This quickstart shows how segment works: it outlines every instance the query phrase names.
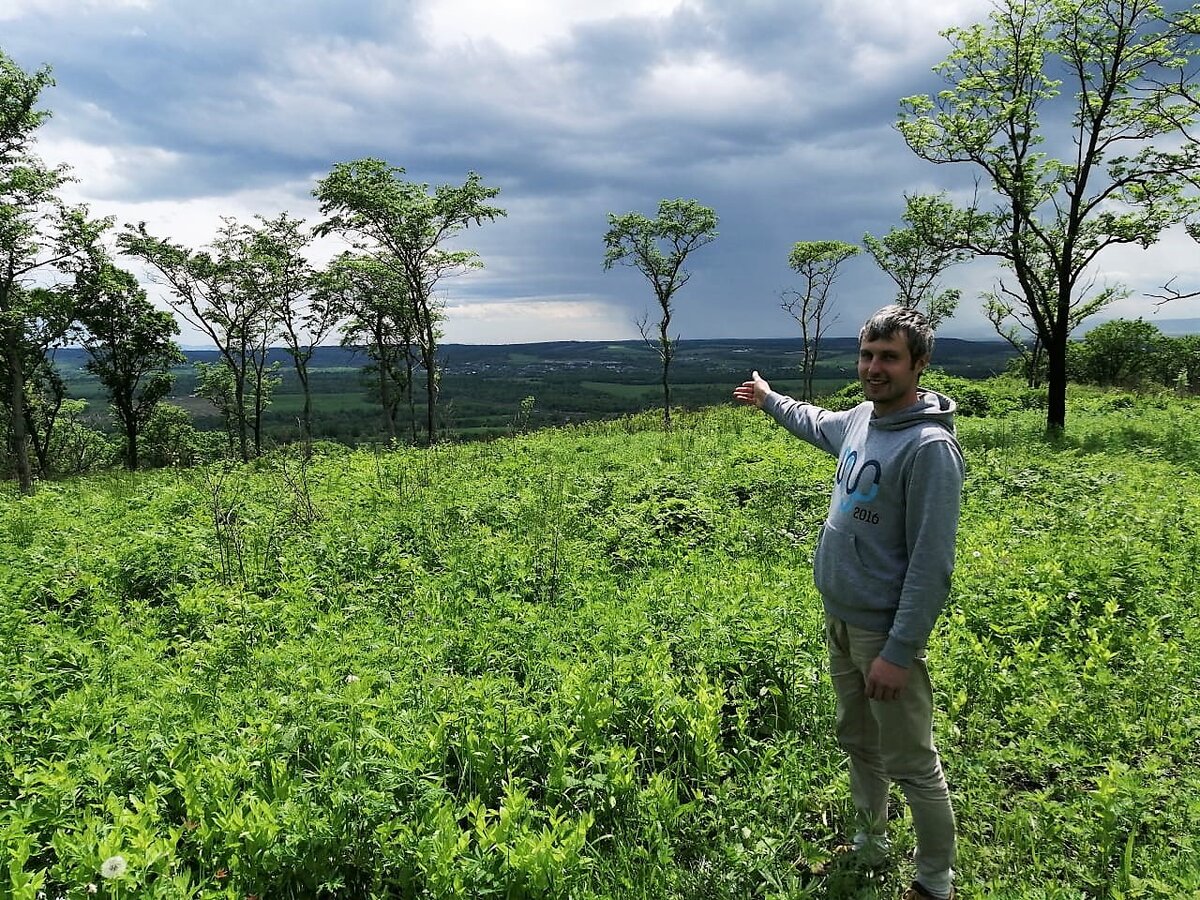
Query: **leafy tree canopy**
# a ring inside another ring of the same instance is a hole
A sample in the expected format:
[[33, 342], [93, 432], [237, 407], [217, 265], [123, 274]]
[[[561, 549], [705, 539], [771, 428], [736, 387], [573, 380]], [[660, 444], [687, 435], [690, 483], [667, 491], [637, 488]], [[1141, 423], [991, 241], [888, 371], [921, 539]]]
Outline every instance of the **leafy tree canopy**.
[[609, 229], [605, 237], [604, 268], [610, 269], [617, 264], [633, 266], [651, 282], [660, 303], [668, 303], [673, 294], [690, 279], [690, 274], [684, 267], [685, 260], [695, 250], [713, 241], [716, 237], [717, 216], [714, 210], [690, 199], [663, 200], [659, 202], [658, 215], [653, 220], [637, 212], [608, 216]]
[[936, 164], [962, 163], [974, 167], [983, 193], [949, 217], [941, 233], [929, 238], [938, 246], [997, 258], [1016, 281], [1018, 294], [1046, 351], [1049, 374], [1048, 428], [1058, 430], [1066, 424], [1066, 351], [1073, 315], [1088, 268], [1107, 247], [1123, 244], [1151, 245], [1166, 227], [1186, 220], [1199, 207], [1193, 189], [1200, 174], [1200, 145], [1185, 138], [1199, 111], [1191, 99], [1199, 17], [1190, 11], [1168, 13], [1152, 0], [1000, 0], [987, 23], [946, 31], [952, 53], [937, 69], [948, 84], [940, 93], [904, 98], [898, 127], [909, 147], [920, 157]]
[[891, 229], [883, 238], [864, 233], [863, 244], [879, 266], [897, 285], [896, 301], [899, 305], [922, 310], [934, 329], [954, 314], [961, 296], [957, 289], [942, 289], [939, 280], [943, 272], [951, 266], [968, 258], [971, 254], [944, 239], [943, 230], [946, 224], [954, 221], [953, 207], [944, 195], [917, 195], [906, 197], [906, 208], [903, 218], [907, 227]]
[[416, 328], [416, 336], [427, 377], [427, 431], [430, 444], [436, 440], [436, 411], [439, 377], [437, 350], [440, 339], [441, 306], [432, 293], [441, 279], [483, 266], [475, 250], [449, 250], [442, 244], [469, 226], [505, 216], [505, 210], [490, 203], [499, 193], [499, 188], [485, 186], [477, 173], [469, 172], [462, 186], [443, 184], [430, 191], [428, 185], [404, 180], [405, 170], [373, 157], [337, 164], [313, 191], [326, 218], [316, 229], [318, 234], [341, 233], [357, 250], [374, 255], [403, 274]]
[[604, 269], [608, 270], [618, 263], [636, 268], [650, 281], [661, 311], [656, 336], [651, 338], [648, 314], [637, 323], [644, 340], [657, 351], [663, 366], [662, 373], [664, 426], [671, 426], [671, 392], [669, 374], [675, 343], [669, 335], [673, 296], [691, 277], [684, 264], [691, 253], [714, 240], [716, 236], [717, 214], [693, 199], [665, 199], [659, 202], [657, 218], [651, 219], [637, 212], [608, 215], [609, 228], [605, 236]]

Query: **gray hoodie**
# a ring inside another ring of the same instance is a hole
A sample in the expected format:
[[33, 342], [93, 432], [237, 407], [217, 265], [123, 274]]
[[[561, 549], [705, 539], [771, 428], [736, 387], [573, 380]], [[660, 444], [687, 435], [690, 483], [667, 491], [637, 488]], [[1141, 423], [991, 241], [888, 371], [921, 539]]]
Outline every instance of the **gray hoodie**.
[[954, 434], [954, 401], [936, 392], [920, 391], [916, 405], [883, 417], [875, 417], [870, 401], [844, 412], [832, 412], [771, 391], [762, 408], [792, 434], [838, 457], [833, 494], [814, 560], [814, 579], [828, 614], [858, 627], [890, 635], [880, 655], [893, 664], [908, 667], [922, 649], [949, 594], [963, 478], [963, 458]]

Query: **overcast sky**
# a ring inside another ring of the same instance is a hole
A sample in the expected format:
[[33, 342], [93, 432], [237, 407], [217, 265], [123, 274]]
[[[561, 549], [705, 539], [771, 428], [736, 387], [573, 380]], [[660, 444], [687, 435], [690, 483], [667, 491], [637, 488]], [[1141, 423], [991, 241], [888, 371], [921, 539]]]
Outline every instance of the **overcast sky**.
[[[660, 198], [691, 197], [717, 210], [720, 236], [688, 260], [693, 277], [677, 296], [676, 330], [684, 338], [794, 336], [799, 328], [779, 307], [780, 291], [798, 285], [786, 257], [797, 240], [837, 239], [854, 243], [898, 225], [905, 192], [969, 191], [974, 173], [967, 167], [934, 167], [911, 154], [893, 127], [900, 97], [941, 87], [931, 69], [949, 50], [940, 30], [983, 20], [991, 6], [982, 0], [324, 0], [0, 0], [0, 47], [28, 71], [49, 64], [58, 83], [42, 96], [53, 117], [42, 129], [37, 151], [48, 163], [68, 163], [78, 180], [69, 195], [121, 224], [145, 220], [151, 232], [198, 248], [212, 239], [223, 215], [242, 221], [286, 211], [315, 225], [320, 217], [310, 190], [334, 163], [372, 155], [406, 169], [410, 180], [460, 184], [471, 169], [496, 188], [508, 217], [465, 232], [458, 245], [478, 250], [487, 268], [444, 283], [447, 341], [477, 343], [633, 339], [636, 319], [656, 306], [648, 284], [633, 269], [602, 270], [606, 214], [636, 210], [653, 215]], [[1183, 232], [1172, 232], [1155, 249], [1110, 249], [1098, 276], [1147, 291], [1173, 275], [1193, 287], [1200, 283], [1200, 253]], [[865, 254], [847, 265], [836, 295], [841, 314], [832, 334], [853, 334], [864, 316], [893, 297], [892, 284]], [[976, 263], [949, 272], [945, 283], [963, 290], [965, 303], [941, 334], [980, 338], [992, 335], [975, 298], [995, 280], [991, 266]], [[1136, 296], [1106, 314], [1155, 317], [1146, 298]], [[1156, 317], [1200, 317], [1200, 300], [1164, 308]], [[201, 344], [189, 330], [183, 343]]]

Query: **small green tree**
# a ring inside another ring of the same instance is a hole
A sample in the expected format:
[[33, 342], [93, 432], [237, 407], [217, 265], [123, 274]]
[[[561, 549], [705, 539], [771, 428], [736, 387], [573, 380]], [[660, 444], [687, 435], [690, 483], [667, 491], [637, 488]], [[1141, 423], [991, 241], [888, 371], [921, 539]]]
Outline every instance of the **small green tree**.
[[124, 459], [127, 469], [136, 470], [139, 462], [138, 437], [160, 401], [168, 395], [173, 384], [170, 368], [187, 360], [173, 337], [179, 334], [179, 326], [172, 313], [154, 308], [133, 275], [105, 261], [82, 272], [77, 279], [79, 320], [82, 330], [80, 340], [90, 358], [86, 368], [95, 375], [108, 392], [112, 408], [124, 434]]
[[4, 402], [7, 407], [7, 425], [20, 490], [32, 492], [33, 474], [30, 460], [26, 384], [30, 364], [36, 366], [48, 348], [63, 339], [71, 321], [70, 292], [46, 289], [51, 280], [69, 275], [86, 260], [111, 221], [90, 219], [86, 206], [68, 207], [57, 194], [69, 179], [65, 167], [48, 168], [30, 149], [36, 131], [50, 114], [36, 108], [41, 92], [53, 82], [47, 67], [27, 74], [0, 50], [0, 356], [5, 378]]
[[373, 392], [381, 407], [385, 436], [389, 442], [397, 439], [397, 414], [401, 402], [407, 397], [411, 440], [416, 443], [417, 429], [413, 394], [414, 354], [417, 328], [407, 290], [407, 282], [402, 273], [373, 256], [344, 253], [334, 259], [319, 277], [318, 293], [321, 303], [341, 320], [342, 345], [363, 347], [370, 361], [366, 373], [372, 378]]
[[891, 230], [880, 239], [866, 232], [863, 237], [863, 244], [879, 266], [897, 284], [896, 304], [921, 310], [935, 330], [956, 311], [961, 295], [957, 289], [943, 289], [939, 280], [946, 269], [969, 258], [969, 252], [953, 246], [953, 241], [947, 242], [941, 232], [951, 206], [943, 195], [906, 196], [906, 208], [903, 218], [908, 227]]
[[275, 317], [262, 292], [256, 286], [251, 233], [236, 222], [226, 218], [210, 249], [193, 250], [149, 234], [144, 223], [129, 227], [117, 237], [121, 251], [144, 261], [169, 288], [167, 300], [183, 319], [208, 336], [216, 346], [223, 365], [229, 369], [232, 403], [222, 411], [231, 417], [238, 453], [244, 462], [261, 450], [261, 419], [271, 387], [266, 355], [275, 329]]
[[635, 268], [650, 281], [660, 308], [660, 316], [656, 328], [657, 334], [651, 337], [648, 312], [637, 324], [643, 339], [656, 350], [662, 364], [662, 372], [664, 427], [671, 427], [669, 368], [679, 339], [669, 336], [674, 294], [691, 278], [684, 266], [689, 254], [716, 239], [717, 214], [711, 209], [689, 199], [660, 200], [657, 217], [652, 220], [637, 212], [608, 216], [609, 228], [605, 236], [604, 269], [608, 270], [618, 263]]
[[[941, 93], [904, 98], [898, 127], [909, 147], [921, 158], [939, 164], [962, 163], [974, 167], [986, 196], [996, 198], [989, 210], [980, 197], [951, 218], [940, 246], [998, 259], [1016, 280], [1015, 292], [1046, 353], [1048, 372], [1047, 429], [1062, 430], [1066, 420], [1067, 344], [1080, 303], [1079, 288], [1103, 250], [1118, 244], [1151, 245], [1169, 225], [1185, 221], [1197, 204], [1186, 188], [1200, 176], [1200, 147], [1185, 134], [1197, 118], [1197, 108], [1178, 99], [1190, 85], [1196, 57], [1197, 14], [1189, 11], [1167, 13], [1152, 0], [999, 0], [987, 23], [946, 31], [953, 51], [937, 69], [948, 85]], [[1070, 148], [1060, 159], [1043, 148]]]
[[47, 470], [64, 475], [78, 475], [112, 466], [116, 460], [118, 449], [102, 431], [88, 425], [84, 420], [88, 406], [87, 400], [78, 399], [63, 399], [55, 415], [59, 420], [47, 449]]
[[1088, 331], [1081, 340], [1073, 343], [1069, 357], [1071, 364], [1071, 376], [1081, 381], [1104, 386], [1138, 387], [1157, 374], [1161, 384], [1162, 373], [1157, 371], [1166, 346], [1165, 337], [1157, 327], [1139, 318], [1135, 320], [1117, 319], [1102, 323]]
[[258, 224], [247, 230], [249, 283], [261, 296], [277, 325], [274, 331], [283, 342], [299, 381], [303, 395], [303, 407], [301, 417], [301, 438], [307, 443], [312, 439], [312, 390], [309, 365], [317, 347], [330, 335], [337, 323], [337, 314], [317, 293], [317, 274], [303, 254], [311, 242], [310, 236], [302, 230], [303, 220], [293, 219], [285, 212], [274, 218], [257, 217]]
[[197, 377], [193, 396], [208, 401], [220, 416], [228, 442], [228, 454], [231, 458], [239, 454], [240, 446], [243, 460], [246, 447], [244, 405], [236, 390], [234, 373], [229, 366], [222, 363], [212, 363], [197, 361], [194, 365]]
[[795, 242], [789, 256], [789, 266], [803, 278], [801, 290], [786, 290], [781, 297], [781, 306], [800, 326], [803, 344], [801, 371], [803, 382], [803, 399], [811, 401], [815, 396], [813, 384], [822, 338], [838, 316], [829, 314], [830, 291], [838, 276], [840, 267], [844, 262], [859, 254], [860, 249], [854, 245], [839, 241]]
[[[280, 336], [281, 326], [277, 305], [277, 289], [288, 291], [291, 287], [290, 279], [278, 279], [272, 271], [279, 264], [262, 247], [267, 246], [274, 252], [285, 252], [276, 240], [262, 238], [267, 228], [256, 228], [226, 218], [212, 246], [231, 280], [233, 308], [240, 316], [233, 321], [231, 333], [235, 338], [244, 372], [243, 418], [248, 421], [255, 457], [263, 452], [263, 416], [274, 392], [282, 380], [280, 374], [281, 362], [269, 360], [271, 345]], [[226, 365], [233, 365], [234, 355], [223, 355]]]
[[1162, 382], [1171, 385], [1181, 394], [1195, 393], [1200, 387], [1200, 335], [1193, 335], [1165, 338], [1160, 355], [1159, 371]]
[[422, 364], [426, 374], [427, 436], [431, 445], [438, 438], [436, 413], [440, 382], [437, 353], [441, 337], [442, 306], [433, 292], [443, 279], [482, 267], [478, 254], [471, 250], [447, 250], [444, 244], [470, 225], [506, 216], [505, 210], [489, 203], [499, 194], [499, 188], [485, 186], [477, 173], [469, 172], [463, 186], [439, 185], [430, 193], [428, 185], [402, 180], [405, 170], [377, 159], [367, 158], [335, 165], [328, 176], [320, 180], [313, 192], [326, 219], [315, 231], [319, 234], [338, 233], [348, 238], [357, 250], [368, 251], [404, 276]]
[[148, 465], [158, 467], [184, 467], [193, 465], [199, 461], [196, 430], [191, 417], [186, 410], [170, 402], [163, 402], [155, 406], [142, 432], [141, 439], [142, 455]]

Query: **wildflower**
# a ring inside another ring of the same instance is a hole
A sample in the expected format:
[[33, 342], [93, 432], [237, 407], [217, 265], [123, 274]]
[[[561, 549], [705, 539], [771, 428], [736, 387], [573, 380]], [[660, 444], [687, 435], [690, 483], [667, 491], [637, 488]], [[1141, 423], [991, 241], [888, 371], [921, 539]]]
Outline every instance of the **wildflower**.
[[120, 877], [127, 871], [127, 863], [123, 856], [118, 855], [114, 855], [105, 860], [102, 865], [100, 871], [101, 877], [105, 879], [115, 879]]
[[974, 559], [975, 558], [980, 558], [983, 554], [979, 551], [973, 551], [972, 555]]
[[350, 684], [356, 683], [360, 681], [360, 677], [352, 673], [345, 676], [345, 683]]
[[98, 894], [98, 888], [96, 884], [92, 883], [88, 883], [86, 887], [86, 892], [89, 894]]

